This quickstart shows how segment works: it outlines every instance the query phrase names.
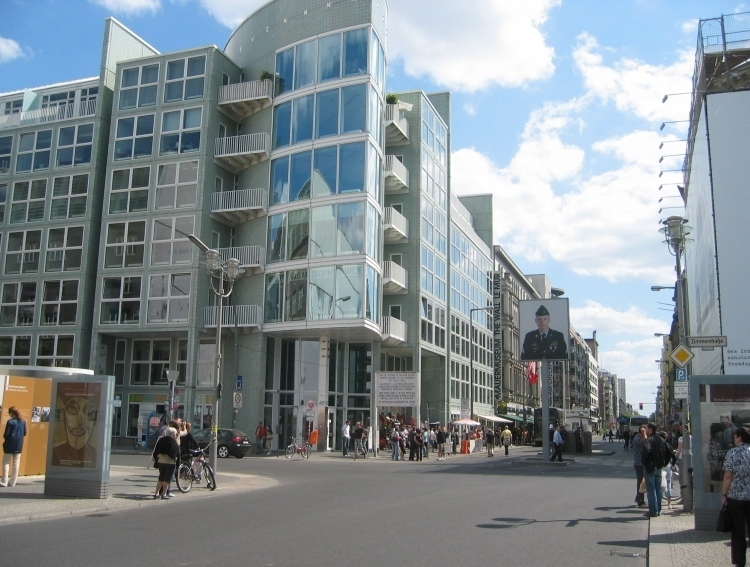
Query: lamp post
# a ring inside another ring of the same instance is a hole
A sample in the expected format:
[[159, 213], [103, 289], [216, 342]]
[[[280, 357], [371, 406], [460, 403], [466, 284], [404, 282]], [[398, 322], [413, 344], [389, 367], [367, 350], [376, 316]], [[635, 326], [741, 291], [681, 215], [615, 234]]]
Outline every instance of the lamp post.
[[[213, 443], [210, 450], [209, 461], [215, 472], [217, 471], [217, 462], [218, 458], [217, 449], [217, 440], [220, 400], [222, 388], [221, 379], [221, 337], [223, 310], [223, 300], [231, 295], [235, 282], [241, 273], [239, 260], [232, 258], [222, 262], [221, 253], [215, 249], [211, 249], [195, 235], [191, 234], [187, 237], [206, 255], [205, 266], [210, 279], [211, 288], [217, 297], [216, 324], [215, 375], [214, 386], [212, 430]], [[228, 291], [224, 288], [225, 279], [228, 283]], [[214, 278], [218, 279], [218, 289], [214, 283]]]
[[479, 311], [490, 311], [494, 308], [491, 306], [475, 308], [470, 309], [470, 341], [469, 339], [470, 349], [469, 357], [470, 359], [470, 374], [469, 378], [470, 392], [470, 419], [473, 419], [474, 411], [474, 377], [473, 370], [474, 352], [473, 329], [473, 313]]
[[[659, 230], [665, 237], [665, 242], [670, 252], [675, 258], [676, 282], [674, 289], [676, 302], [678, 333], [678, 341], [683, 344], [687, 343], [689, 323], [687, 316], [686, 302], [681, 263], [681, 258], [685, 251], [685, 244], [692, 229], [687, 224], [687, 219], [679, 216], [671, 216], [660, 222], [664, 226]], [[681, 414], [683, 446], [682, 457], [680, 461], [680, 478], [683, 483], [681, 490], [684, 512], [692, 512], [693, 505], [692, 490], [691, 469], [692, 469], [690, 439], [688, 431], [689, 415], [689, 400], [685, 400], [684, 410]], [[669, 286], [652, 286], [651, 290], [669, 289]]]

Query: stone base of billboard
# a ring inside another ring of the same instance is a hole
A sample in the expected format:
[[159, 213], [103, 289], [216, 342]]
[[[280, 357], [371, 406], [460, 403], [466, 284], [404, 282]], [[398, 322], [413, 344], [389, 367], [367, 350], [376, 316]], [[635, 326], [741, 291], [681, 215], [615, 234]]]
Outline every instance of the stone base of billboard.
[[44, 492], [45, 496], [67, 497], [97, 499], [104, 499], [108, 497], [108, 482], [96, 480], [91, 480], [64, 478], [52, 478], [48, 475], [45, 479]]

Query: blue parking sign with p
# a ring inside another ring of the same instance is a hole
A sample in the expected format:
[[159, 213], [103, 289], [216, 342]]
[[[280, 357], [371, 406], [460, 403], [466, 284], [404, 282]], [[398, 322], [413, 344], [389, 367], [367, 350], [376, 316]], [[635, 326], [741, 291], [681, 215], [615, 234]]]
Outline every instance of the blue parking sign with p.
[[241, 392], [243, 383], [243, 378], [241, 375], [237, 375], [236, 378], [236, 390]]
[[687, 368], [677, 368], [676, 371], [676, 375], [675, 380], [678, 382], [686, 382], [687, 380]]

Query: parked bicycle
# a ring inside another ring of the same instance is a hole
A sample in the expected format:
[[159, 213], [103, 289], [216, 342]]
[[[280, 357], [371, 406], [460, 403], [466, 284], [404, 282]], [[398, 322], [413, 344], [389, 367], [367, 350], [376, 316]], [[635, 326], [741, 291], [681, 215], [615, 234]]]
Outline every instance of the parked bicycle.
[[312, 446], [308, 442], [298, 445], [295, 437], [291, 437], [291, 444], [286, 448], [285, 455], [287, 459], [291, 459], [295, 453], [300, 455], [304, 458], [309, 459], [310, 455], [312, 451]]
[[206, 488], [212, 490], [216, 490], [216, 483], [214, 471], [206, 459], [206, 453], [210, 444], [202, 450], [192, 450], [190, 459], [181, 460], [176, 479], [177, 486], [180, 492], [185, 493], [189, 492], [194, 483], [199, 485], [204, 479]]

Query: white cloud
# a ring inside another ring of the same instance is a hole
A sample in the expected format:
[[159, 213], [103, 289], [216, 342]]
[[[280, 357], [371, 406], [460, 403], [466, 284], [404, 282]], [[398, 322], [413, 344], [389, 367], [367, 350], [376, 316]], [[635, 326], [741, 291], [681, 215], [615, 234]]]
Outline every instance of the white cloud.
[[161, 8], [161, 0], [90, 0], [93, 4], [98, 5], [116, 14], [121, 14], [134, 15], [148, 12], [155, 13]]
[[691, 19], [693, 20], [688, 20], [682, 23], [681, 28], [682, 31], [687, 34], [694, 35], [697, 33], [698, 27], [698, 19]]
[[233, 30], [250, 15], [264, 4], [268, 3], [268, 0], [199, 0], [200, 3], [209, 14], [220, 23], [230, 29]]
[[475, 116], [477, 113], [477, 108], [475, 103], [471, 102], [466, 102], [464, 105], [464, 110], [468, 116]]
[[[653, 333], [664, 328], [664, 322], [658, 319], [649, 316], [638, 307], [633, 306], [624, 311], [618, 310], [595, 301], [589, 300], [581, 307], [570, 309], [570, 316], [571, 324], [584, 336], [590, 336], [594, 330], [605, 335], [620, 334], [638, 337], [650, 337], [647, 346], [651, 349], [660, 345], [661, 339], [653, 337]], [[633, 343], [621, 343], [617, 347], [634, 347]]]
[[390, 58], [402, 60], [405, 72], [414, 77], [427, 77], [437, 85], [457, 91], [476, 91], [496, 84], [504, 86], [520, 86], [550, 77], [554, 71], [554, 49], [548, 45], [541, 29], [551, 11], [562, 0], [539, 0], [532, 2], [509, 2], [505, 0], [484, 0], [480, 2], [457, 2], [450, 0], [391, 0], [390, 5], [388, 47]]
[[23, 56], [23, 51], [18, 43], [11, 39], [0, 36], [0, 63], [8, 62]]
[[659, 171], [652, 154], [659, 142], [658, 134], [648, 132], [634, 132], [625, 136], [604, 140], [592, 145], [593, 155], [602, 154], [620, 163], [618, 168], [585, 178], [580, 177], [587, 154], [582, 148], [562, 142], [562, 133], [578, 121], [565, 114], [565, 110], [580, 109], [580, 100], [562, 105], [548, 105], [530, 118], [517, 152], [507, 167], [499, 168], [486, 156], [472, 148], [459, 149], [452, 155], [452, 187], [459, 194], [493, 192], [495, 240], [510, 252], [536, 262], [551, 258], [567, 266], [577, 274], [597, 276], [613, 281], [634, 278], [659, 280], [670, 273], [664, 259], [657, 230], [658, 217], [654, 186]]
[[587, 34], [581, 34], [573, 54], [577, 67], [583, 76], [585, 85], [589, 92], [605, 102], [613, 102], [618, 110], [655, 122], [666, 120], [683, 120], [689, 115], [690, 95], [670, 97], [665, 104], [661, 102], [665, 94], [690, 92], [692, 88], [692, 75], [694, 68], [694, 53], [691, 49], [679, 52], [677, 60], [672, 65], [654, 65], [629, 58], [620, 59], [614, 66], [605, 66], [600, 46], [595, 38]]

